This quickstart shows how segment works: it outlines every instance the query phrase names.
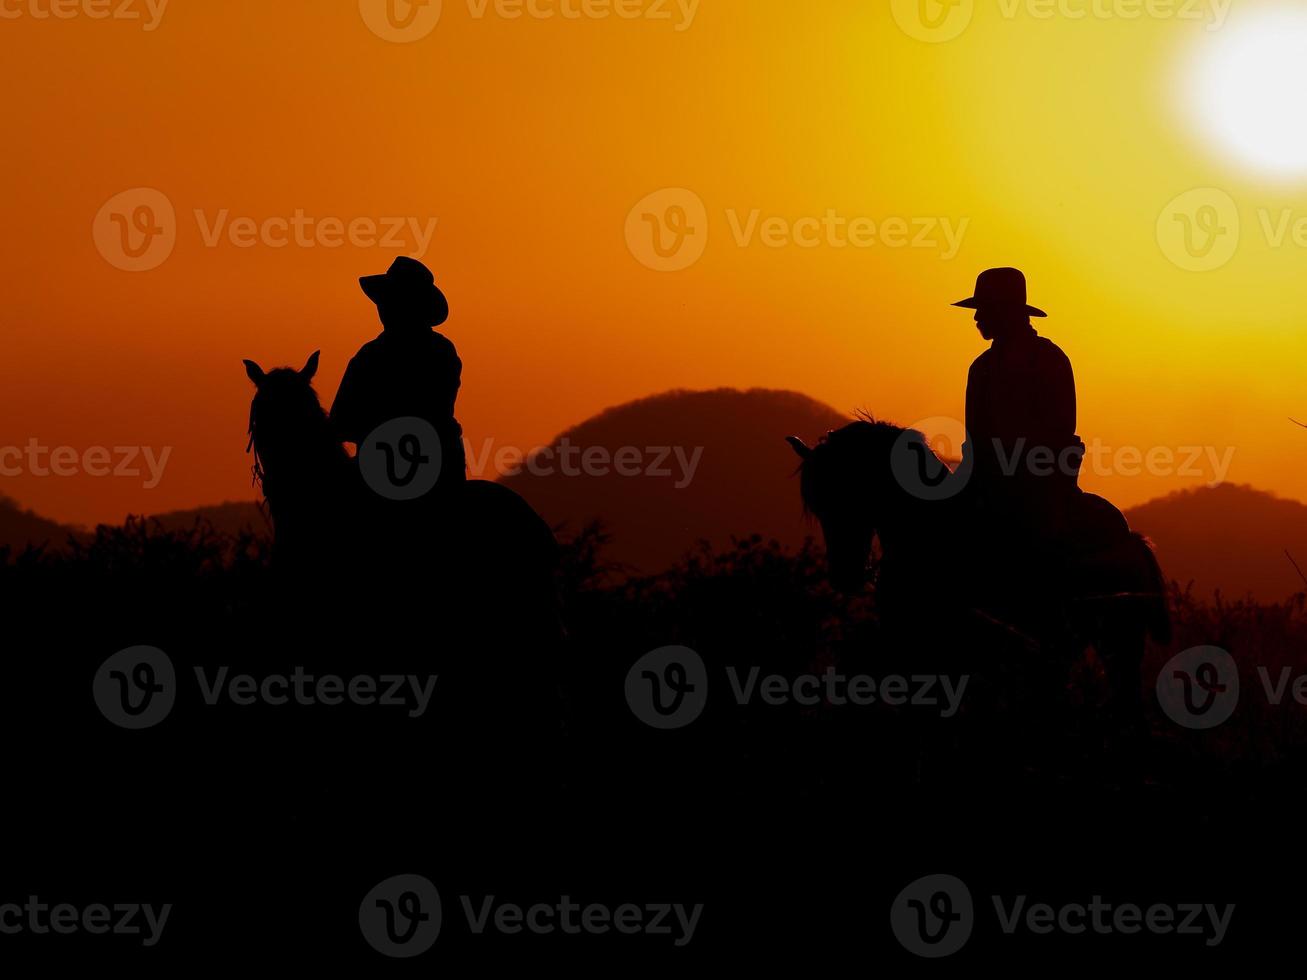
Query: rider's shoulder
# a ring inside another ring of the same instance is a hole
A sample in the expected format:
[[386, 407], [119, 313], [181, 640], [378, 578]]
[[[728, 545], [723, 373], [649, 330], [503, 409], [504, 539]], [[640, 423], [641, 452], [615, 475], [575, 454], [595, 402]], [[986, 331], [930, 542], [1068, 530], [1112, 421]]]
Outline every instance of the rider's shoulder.
[[383, 333], [362, 345], [353, 359], [355, 361], [367, 361], [375, 358], [384, 353], [387, 347], [387, 335]]
[[455, 348], [452, 342], [445, 336], [434, 330], [425, 330], [410, 334], [395, 335], [384, 333], [364, 347], [364, 351], [372, 348], [378, 353], [409, 358], [416, 356], [423, 357], [433, 354], [437, 356], [454, 356]]
[[1069, 364], [1070, 360], [1063, 350], [1053, 341], [1045, 336], [1040, 335], [1035, 338], [1035, 344], [1041, 355], [1050, 359], [1058, 360]]
[[993, 348], [987, 348], [974, 359], [971, 365], [970, 371], [971, 375], [984, 370], [994, 360], [995, 356], [993, 352]]
[[366, 373], [384, 357], [384, 351], [381, 344], [382, 336], [364, 344], [350, 360], [347, 366], [347, 373], [357, 376], [361, 372]]
[[456, 357], [457, 355], [455, 346], [449, 338], [442, 334], [433, 330], [431, 333], [431, 346], [438, 354]]

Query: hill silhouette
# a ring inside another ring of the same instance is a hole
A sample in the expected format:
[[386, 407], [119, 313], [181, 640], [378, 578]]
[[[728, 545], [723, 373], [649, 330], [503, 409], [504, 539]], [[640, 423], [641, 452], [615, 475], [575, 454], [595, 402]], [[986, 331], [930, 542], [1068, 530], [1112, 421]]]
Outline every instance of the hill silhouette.
[[[29, 546], [57, 551], [66, 547], [70, 539], [87, 540], [93, 535], [90, 529], [60, 523], [43, 517], [8, 497], [0, 496], [0, 547], [18, 552]], [[259, 537], [270, 537], [268, 524], [258, 505], [252, 502], [229, 502], [147, 516], [147, 522], [156, 523], [165, 531], [187, 531], [202, 521], [218, 533], [235, 537], [247, 531]]]
[[153, 515], [148, 519], [158, 522], [165, 531], [187, 530], [200, 521], [210, 524], [216, 532], [234, 536], [249, 532], [260, 537], [270, 537], [271, 533], [267, 519], [257, 503], [251, 502], [225, 502], [220, 504]]
[[1227, 598], [1237, 599], [1250, 595], [1260, 602], [1280, 602], [1306, 587], [1285, 554], [1286, 548], [1307, 571], [1307, 505], [1244, 485], [1224, 484], [1177, 492], [1144, 504], [1125, 512], [1132, 527], [1153, 539], [1165, 573], [1183, 586], [1192, 582], [1194, 592], [1204, 598], [1218, 590]]
[[70, 535], [79, 533], [80, 529], [63, 525], [40, 516], [34, 512], [24, 508], [11, 498], [0, 495], [0, 547], [20, 551], [28, 545], [59, 548], [65, 545]]
[[[565, 535], [599, 519], [612, 538], [605, 557], [644, 572], [660, 572], [705, 539], [722, 548], [732, 536], [758, 535], [798, 548], [814, 530], [803, 521], [794, 473], [797, 461], [783, 439], [788, 433], [814, 439], [849, 419], [821, 402], [792, 391], [718, 389], [706, 391], [673, 391], [611, 408], [556, 437], [550, 449], [557, 454], [566, 446], [604, 450], [604, 457], [615, 461], [622, 447], [639, 452], [641, 475], [623, 476], [611, 469], [604, 475], [566, 475], [555, 455], [551, 472], [531, 473], [527, 468], [502, 480], [522, 496], [552, 525], [565, 524]], [[656, 446], [679, 450], [659, 461]], [[669, 475], [654, 475], [665, 468]]]
[[[603, 448], [610, 462], [607, 475], [567, 475], [556, 456], [550, 474], [523, 472], [503, 478], [567, 537], [598, 520], [612, 536], [603, 557], [644, 573], [662, 572], [703, 539], [722, 549], [733, 536], [761, 535], [793, 550], [817, 531], [802, 520], [794, 474], [795, 458], [781, 437], [794, 433], [812, 441], [848, 420], [828, 405], [793, 391], [720, 389], [707, 391], [673, 391], [612, 408], [560, 434], [551, 447]], [[1285, 555], [1286, 548], [1307, 572], [1307, 505], [1246, 485], [1225, 484], [1176, 492], [1125, 511], [1131, 526], [1153, 539], [1166, 575], [1205, 599], [1217, 591], [1226, 597], [1277, 603], [1307, 587]], [[0, 547], [18, 551], [31, 544], [58, 551], [71, 539], [88, 540], [92, 531], [46, 518], [0, 494]], [[223, 534], [269, 536], [268, 524], [257, 503], [236, 501], [149, 516], [165, 531], [186, 531], [202, 521]], [[660, 462], [668, 476], [622, 476], [612, 470], [617, 451], [626, 446], [638, 451], [643, 471], [658, 463], [653, 447], [680, 448]]]

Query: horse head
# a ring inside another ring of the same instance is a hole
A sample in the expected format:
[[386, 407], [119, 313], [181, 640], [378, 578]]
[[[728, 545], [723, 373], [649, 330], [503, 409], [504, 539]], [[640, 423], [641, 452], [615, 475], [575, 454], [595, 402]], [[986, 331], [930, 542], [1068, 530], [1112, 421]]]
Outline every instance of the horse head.
[[822, 528], [832, 585], [844, 592], [857, 592], [863, 588], [873, 541], [879, 533], [883, 545], [906, 516], [902, 505], [910, 495], [895, 475], [893, 455], [913, 446], [933, 455], [922, 433], [863, 417], [839, 429], [828, 432], [816, 446], [809, 446], [795, 435], [786, 440], [800, 458], [800, 490], [805, 513], [816, 519]]
[[302, 369], [280, 368], [265, 372], [256, 362], [244, 360], [246, 372], [256, 389], [250, 411], [248, 452], [254, 455], [253, 473], [272, 506], [273, 497], [300, 487], [312, 491], [314, 482], [320, 484], [340, 462], [349, 459], [332, 433], [328, 418], [312, 385], [319, 363], [319, 353], [315, 351]]

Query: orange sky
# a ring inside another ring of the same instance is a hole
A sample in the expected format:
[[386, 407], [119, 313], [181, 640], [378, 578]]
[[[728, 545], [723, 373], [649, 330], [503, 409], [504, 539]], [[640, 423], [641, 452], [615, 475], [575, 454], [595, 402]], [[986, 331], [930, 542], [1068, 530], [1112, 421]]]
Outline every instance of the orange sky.
[[[967, 365], [983, 348], [966, 314], [946, 304], [968, 294], [978, 269], [1012, 263], [1028, 271], [1033, 301], [1053, 314], [1040, 325], [1075, 361], [1085, 442], [1175, 453], [1150, 474], [1111, 454], [1083, 483], [1125, 505], [1215, 478], [1212, 460], [1234, 455], [1226, 477], [1307, 499], [1307, 434], [1286, 420], [1307, 413], [1306, 250], [1264, 233], [1265, 216], [1307, 217], [1307, 182], [1264, 182], [1201, 143], [1176, 105], [1178, 64], [1221, 31], [1180, 16], [1074, 16], [1076, 0], [1037, 17], [1039, 0], [960, 0], [966, 28], [942, 44], [913, 38], [897, 23], [913, 5], [779, 0], [534, 0], [535, 16], [475, 0], [445, 0], [433, 30], [408, 44], [385, 39], [385, 0], [171, 0], [153, 25], [148, 0], [113, 0], [142, 19], [94, 18], [75, 0], [66, 19], [46, 16], [52, 0], [0, 0], [0, 72], [7, 94], [0, 161], [5, 355], [0, 361], [0, 446], [170, 448], [162, 479], [18, 474], [0, 476], [0, 492], [58, 520], [88, 522], [252, 496], [244, 432], [250, 391], [240, 359], [297, 364], [321, 347], [320, 390], [329, 401], [349, 356], [379, 329], [355, 277], [383, 269], [436, 220], [426, 256], [452, 303], [448, 333], [466, 362], [459, 413], [472, 443], [529, 448], [609, 405], [675, 387], [758, 386], [799, 389], [844, 410], [864, 407], [901, 422], [961, 414]], [[706, 243], [700, 259], [679, 272], [648, 269], [627, 244], [628, 213], [645, 196], [664, 188], [688, 188], [706, 209]], [[126, 272], [105, 258], [106, 201], [137, 187], [160, 192], [176, 211], [174, 251], [150, 271]], [[1192, 272], [1173, 261], [1168, 202], [1192, 188], [1216, 188], [1236, 206], [1243, 234], [1232, 257], [1218, 268]], [[411, 218], [400, 247], [332, 240], [351, 221]], [[874, 221], [874, 240], [849, 243], [847, 223], [830, 239], [817, 220]], [[319, 236], [276, 247], [297, 212]], [[238, 218], [269, 226], [244, 248], [229, 234]], [[620, 8], [639, 17], [561, 16]], [[1189, 446], [1205, 454], [1185, 471]], [[756, 235], [739, 241], [757, 211]]]

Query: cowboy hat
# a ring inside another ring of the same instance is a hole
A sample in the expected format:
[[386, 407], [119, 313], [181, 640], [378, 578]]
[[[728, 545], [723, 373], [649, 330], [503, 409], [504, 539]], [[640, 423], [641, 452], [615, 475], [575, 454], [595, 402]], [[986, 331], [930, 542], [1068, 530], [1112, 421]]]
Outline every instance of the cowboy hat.
[[448, 318], [449, 310], [446, 297], [434, 283], [433, 274], [422, 262], [402, 255], [394, 261], [386, 273], [362, 277], [359, 281], [364, 292], [377, 306], [412, 313], [423, 318], [428, 326], [439, 326]]
[[1014, 268], [997, 268], [984, 271], [978, 276], [973, 296], [953, 304], [957, 307], [998, 312], [1020, 312], [1033, 317], [1047, 317], [1045, 312], [1027, 304], [1026, 281], [1023, 272]]

